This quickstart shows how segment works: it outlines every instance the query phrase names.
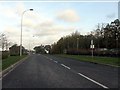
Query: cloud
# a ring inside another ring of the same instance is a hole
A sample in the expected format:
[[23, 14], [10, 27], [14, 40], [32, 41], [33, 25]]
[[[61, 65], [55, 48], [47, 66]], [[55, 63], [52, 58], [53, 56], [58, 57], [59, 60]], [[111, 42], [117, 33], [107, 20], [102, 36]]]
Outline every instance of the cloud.
[[22, 23], [23, 27], [25, 27], [29, 28], [29, 29], [34, 27], [35, 24], [33, 20], [28, 18], [24, 18], [23, 21], [23, 25]]
[[[54, 36], [55, 35], [55, 36], [59, 36], [60, 37], [61, 35], [63, 36], [63, 35], [65, 35], [66, 33], [69, 33], [75, 30], [74, 29], [76, 29], [74, 27], [71, 26], [66, 26], [66, 27], [62, 25], [52, 24], [52, 26], [51, 25], [48, 25], [44, 27], [44, 25], [41, 26], [41, 24], [36, 26], [35, 29], [34, 29], [35, 31], [34, 31], [34, 34], [35, 36], [43, 36], [44, 37], [44, 36]], [[60, 36], [59, 35], [60, 35]]]
[[42, 27], [52, 27], [54, 24], [53, 20], [47, 20], [43, 22], [39, 25]]
[[33, 11], [28, 10], [32, 8], [27, 8], [27, 10], [25, 4], [21, 2], [18, 2], [14, 8], [15, 10], [15, 14], [19, 15], [17, 16], [21, 18], [24, 11], [26, 11], [28, 12], [25, 12], [23, 18], [26, 19], [24, 18], [31, 19], [38, 20], [39, 17], [40, 21], [42, 19], [41, 14], [40, 14], [36, 11], [33, 10]]
[[1, 4], [0, 7], [0, 13], [1, 11], [0, 16], [5, 17], [8, 19], [8, 18], [15, 19], [16, 17], [14, 8], [10, 7], [4, 6], [4, 4]]
[[[54, 16], [52, 19], [49, 15], [47, 16], [43, 14], [45, 13], [40, 12], [32, 11], [34, 12], [27, 12], [24, 14], [23, 21], [23, 45], [25, 48], [29, 48], [29, 43], [31, 44], [31, 48], [35, 46], [33, 45], [47, 44], [51, 44], [57, 41], [61, 37], [69, 34], [75, 30], [75, 26], [66, 26], [61, 24], [57, 24]], [[22, 12], [27, 9], [26, 8], [24, 4], [25, 3], [18, 3], [14, 6], [16, 7], [10, 7], [6, 6], [5, 5], [3, 10], [8, 11], [2, 13], [5, 18], [7, 17], [12, 18], [13, 21], [8, 23], [8, 20], [5, 21], [5, 24], [3, 29], [5, 33], [9, 38], [9, 40], [12, 42], [16, 42], [19, 46], [20, 42], [20, 36], [21, 28], [20, 23]], [[59, 20], [63, 20], [69, 22], [75, 22], [79, 21], [79, 17], [75, 11], [70, 9], [68, 10], [61, 11], [61, 13], [58, 13], [58, 16]], [[37, 36], [36, 38], [32, 36]], [[13, 19], [14, 17], [14, 21]]]
[[71, 22], [78, 22], [80, 18], [79, 17], [79, 16], [75, 10], [71, 9], [66, 9], [68, 10], [61, 11], [58, 13], [57, 18], [64, 21]]
[[26, 10], [24, 3], [20, 2], [19, 1], [16, 5], [15, 10], [16, 10], [16, 14], [20, 16], [22, 15], [22, 12]]
[[61, 37], [71, 34], [75, 29], [74, 27], [68, 27], [70, 26], [66, 27], [59, 25], [54, 25], [53, 27], [49, 27], [42, 29], [42, 28], [37, 30], [34, 32], [34, 36], [38, 37], [40, 39], [34, 39], [37, 41], [33, 43], [37, 43], [32, 46], [37, 45], [44, 44], [42, 45], [51, 44], [49, 45], [53, 44], [53, 43], [58, 41]]
[[10, 36], [14, 37], [17, 37], [18, 36], [20, 32], [18, 28], [10, 26], [7, 26], [4, 30], [4, 32], [6, 35], [12, 37]]
[[[51, 44], [55, 42], [61, 38], [59, 37], [62, 37], [69, 34], [75, 30], [74, 27], [69, 27], [71, 26], [65, 27], [61, 25], [52, 24], [54, 25], [50, 26], [52, 25], [47, 25], [46, 27], [39, 25], [37, 26], [40, 26], [35, 29], [35, 27], [32, 28], [34, 29], [30, 29], [30, 32], [26, 31], [26, 29], [24, 26], [23, 31], [23, 46], [28, 49], [29, 49], [29, 45], [30, 43], [30, 48], [32, 48], [36, 45], [38, 45], [43, 44], [43, 45], [47, 44]], [[20, 40], [20, 33], [21, 29], [17, 27], [11, 26], [7, 26], [4, 31], [5, 31], [6, 35], [8, 36], [10, 41], [12, 42], [16, 42], [19, 46]], [[37, 37], [33, 37], [33, 35], [34, 33], [34, 36], [38, 36]]]
[[111, 19], [115, 18], [116, 14], [115, 16], [115, 13], [110, 13], [112, 14], [108, 14], [106, 17], [106, 18]]
[[[20, 36], [21, 28], [16, 27], [12, 26], [7, 26], [4, 30], [3, 34], [4, 32], [7, 37], [9, 39], [7, 40], [13, 43], [15, 43], [19, 45], [20, 45]], [[25, 48], [29, 49], [29, 45], [30, 43], [32, 49], [34, 46], [34, 45], [38, 44], [39, 46], [38, 42], [39, 43], [42, 41], [40, 40], [33, 39], [32, 35], [33, 37], [32, 33], [27, 31], [23, 28], [23, 30], [22, 35], [23, 33], [22, 38], [22, 43]]]

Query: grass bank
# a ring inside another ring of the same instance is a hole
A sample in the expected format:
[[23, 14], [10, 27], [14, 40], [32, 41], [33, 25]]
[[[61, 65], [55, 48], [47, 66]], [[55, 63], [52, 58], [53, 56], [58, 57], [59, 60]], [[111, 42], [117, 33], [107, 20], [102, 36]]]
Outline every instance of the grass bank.
[[0, 60], [0, 73], [2, 70], [2, 60]]
[[6, 69], [7, 68], [13, 64], [27, 56], [28, 55], [25, 55], [21, 56], [10, 56], [7, 58], [2, 60], [2, 70]]
[[109, 65], [107, 64], [114, 66], [120, 66], [120, 58], [115, 57], [117, 58], [113, 57], [105, 57], [95, 56], [92, 58], [91, 56], [79, 55], [58, 55], [62, 57], [71, 58], [82, 61], [92, 62], [96, 63], [105, 64]]

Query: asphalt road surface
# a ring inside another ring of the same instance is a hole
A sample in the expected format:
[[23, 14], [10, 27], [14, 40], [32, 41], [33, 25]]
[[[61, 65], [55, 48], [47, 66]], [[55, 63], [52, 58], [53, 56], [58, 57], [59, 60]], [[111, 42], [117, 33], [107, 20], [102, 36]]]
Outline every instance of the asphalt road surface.
[[32, 55], [28, 58], [22, 63], [18, 66], [12, 71], [4, 77], [3, 76], [2, 83], [2, 88], [118, 88], [118, 68], [114, 67], [96, 64], [91, 63], [87, 62], [83, 62], [68, 58], [65, 58], [53, 55], [47, 55], [35, 54], [33, 55]]

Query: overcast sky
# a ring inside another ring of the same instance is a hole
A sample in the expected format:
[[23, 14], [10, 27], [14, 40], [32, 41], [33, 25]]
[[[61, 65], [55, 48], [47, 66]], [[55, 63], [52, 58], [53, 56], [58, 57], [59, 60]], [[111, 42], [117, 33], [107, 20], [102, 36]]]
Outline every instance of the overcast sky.
[[44, 45], [48, 44], [52, 44], [58, 40], [60, 39], [60, 37], [68, 35], [77, 30], [78, 31], [82, 34], [86, 34], [94, 29], [96, 29], [96, 25], [99, 23], [109, 23], [114, 20], [118, 17], [118, 3], [116, 2], [47, 2], [29, 1], [25, 2], [21, 1], [17, 2], [13, 1], [11, 2], [0, 2], [0, 25], [1, 27], [0, 32], [5, 33], [10, 41], [18, 44], [19, 46], [20, 42], [20, 33], [21, 27], [20, 29], [21, 18], [22, 12], [26, 10], [31, 8], [35, 10], [33, 11], [28, 11], [24, 14], [23, 21], [23, 45], [24, 47], [29, 49], [29, 45], [31, 49], [32, 48], [36, 45], [44, 44]]

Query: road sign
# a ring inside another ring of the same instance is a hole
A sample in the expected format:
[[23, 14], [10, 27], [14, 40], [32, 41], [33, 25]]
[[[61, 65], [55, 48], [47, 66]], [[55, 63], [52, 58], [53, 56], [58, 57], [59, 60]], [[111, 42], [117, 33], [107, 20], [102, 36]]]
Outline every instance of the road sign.
[[93, 40], [91, 40], [91, 44], [90, 47], [92, 50], [91, 49], [92, 56], [92, 60], [93, 58], [93, 48], [94, 50]]
[[93, 45], [93, 40], [91, 40], [91, 45]]
[[93, 50], [94, 46], [95, 45], [90, 45], [90, 49], [91, 47]]

